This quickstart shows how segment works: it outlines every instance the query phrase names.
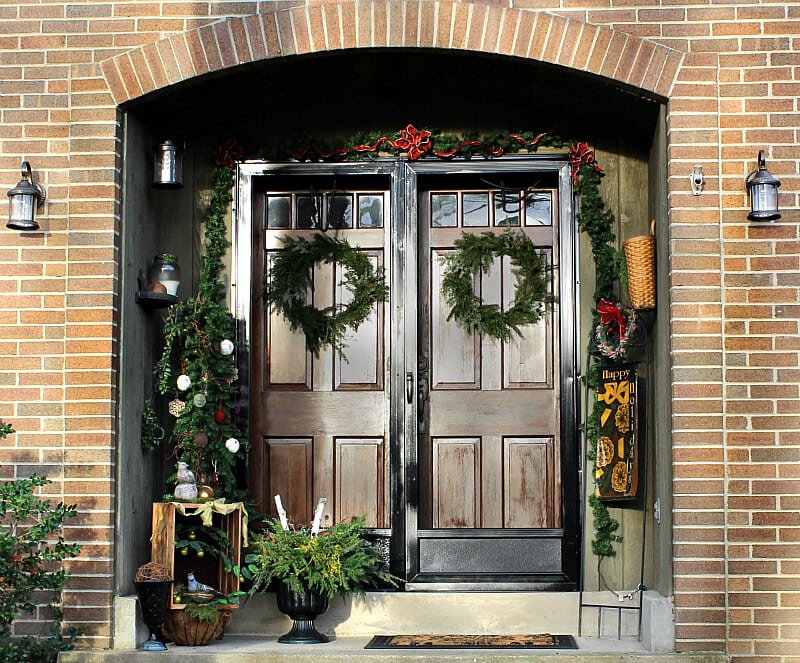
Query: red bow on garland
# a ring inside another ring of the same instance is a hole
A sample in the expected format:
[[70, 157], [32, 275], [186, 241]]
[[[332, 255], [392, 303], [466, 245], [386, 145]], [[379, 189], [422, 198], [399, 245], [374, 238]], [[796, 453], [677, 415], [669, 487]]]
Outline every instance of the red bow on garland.
[[385, 136], [380, 137], [373, 145], [357, 145], [353, 148], [357, 153], [366, 152], [374, 152], [385, 142], [389, 144], [393, 149], [406, 152], [409, 160], [415, 161], [426, 154], [432, 148], [431, 132], [426, 130], [420, 131], [410, 124], [405, 128], [400, 130], [400, 138], [396, 140], [392, 140]]
[[600, 299], [597, 304], [597, 311], [600, 316], [600, 320], [601, 324], [611, 326], [616, 325], [619, 333], [620, 338], [624, 336], [627, 328], [627, 318], [622, 312], [621, 308], [614, 304], [604, 299]]
[[579, 173], [581, 166], [586, 163], [592, 166], [597, 172], [602, 174], [603, 170], [599, 166], [596, 161], [594, 151], [590, 149], [587, 142], [581, 142], [571, 147], [569, 151], [569, 159], [571, 170], [571, 176], [574, 184], [578, 184]]
[[406, 151], [409, 159], [413, 161], [418, 159], [423, 156], [432, 147], [431, 132], [426, 130], [420, 131], [416, 129], [413, 125], [409, 124], [406, 128], [400, 130], [401, 139], [390, 141], [391, 146], [395, 149]]
[[216, 150], [216, 161], [217, 165], [231, 168], [235, 167], [236, 162], [242, 159], [243, 151], [242, 146], [238, 144], [234, 138], [230, 138]]

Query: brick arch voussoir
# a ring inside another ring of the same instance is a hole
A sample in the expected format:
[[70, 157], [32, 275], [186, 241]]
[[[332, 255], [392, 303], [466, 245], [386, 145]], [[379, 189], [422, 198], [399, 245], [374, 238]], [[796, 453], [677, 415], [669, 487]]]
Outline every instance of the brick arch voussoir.
[[265, 59], [346, 49], [377, 48], [439, 48], [491, 53], [541, 61], [592, 74], [665, 98], [669, 97], [684, 56], [680, 51], [604, 26], [599, 26], [551, 13], [472, 2], [454, 2], [450, 0], [340, 0], [279, 9], [245, 17], [227, 18], [135, 48], [101, 62], [101, 70], [117, 105], [196, 76]]

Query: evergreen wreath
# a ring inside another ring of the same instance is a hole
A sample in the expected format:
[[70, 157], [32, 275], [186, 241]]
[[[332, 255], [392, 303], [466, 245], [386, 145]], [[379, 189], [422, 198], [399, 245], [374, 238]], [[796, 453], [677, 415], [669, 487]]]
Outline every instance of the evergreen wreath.
[[[388, 290], [382, 269], [375, 270], [367, 255], [353, 247], [344, 239], [334, 238], [318, 232], [312, 239], [285, 237], [281, 238], [284, 247], [271, 259], [269, 277], [265, 283], [263, 295], [266, 305], [283, 316], [289, 323], [292, 330], [300, 330], [304, 333], [308, 349], [317, 357], [322, 348], [329, 345], [342, 352], [345, 345], [343, 341], [347, 329], [356, 330], [370, 315], [376, 302], [387, 300]], [[341, 264], [347, 271], [347, 278], [343, 283], [352, 293], [352, 299], [347, 305], [318, 309], [307, 303], [307, 294], [313, 287], [312, 267], [319, 262]]]
[[[535, 323], [544, 316], [546, 306], [555, 300], [549, 289], [547, 255], [536, 250], [532, 241], [521, 231], [507, 230], [499, 235], [486, 232], [479, 235], [466, 233], [454, 243], [456, 250], [443, 257], [446, 264], [441, 289], [446, 301], [452, 307], [448, 319], [454, 319], [463, 329], [506, 341], [510, 340], [513, 331], [521, 336], [520, 326]], [[517, 281], [513, 303], [505, 312], [497, 304], [484, 304], [480, 296], [474, 294], [475, 275], [489, 271], [495, 257], [509, 256]]]
[[629, 307], [602, 298], [597, 302], [594, 314], [595, 330], [589, 350], [602, 359], [620, 360], [627, 357], [629, 346], [637, 339], [638, 323], [638, 317], [635, 310]]

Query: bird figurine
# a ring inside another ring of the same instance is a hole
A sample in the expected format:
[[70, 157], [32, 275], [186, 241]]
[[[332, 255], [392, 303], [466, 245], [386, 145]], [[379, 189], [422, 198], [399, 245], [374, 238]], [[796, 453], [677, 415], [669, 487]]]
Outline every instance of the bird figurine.
[[219, 593], [215, 589], [197, 580], [193, 571], [190, 571], [187, 576], [187, 588], [190, 593]]
[[188, 467], [187, 463], [179, 461], [176, 475], [177, 479], [177, 483], [174, 492], [175, 499], [197, 499], [198, 492], [194, 474]]

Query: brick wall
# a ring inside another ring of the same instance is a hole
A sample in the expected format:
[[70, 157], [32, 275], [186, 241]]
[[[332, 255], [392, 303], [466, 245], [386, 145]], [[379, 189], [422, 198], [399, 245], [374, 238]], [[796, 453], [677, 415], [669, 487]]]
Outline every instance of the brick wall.
[[[671, 312], [673, 359], [674, 561], [678, 649], [726, 649], [739, 660], [787, 661], [800, 652], [800, 463], [798, 339], [800, 243], [797, 235], [800, 108], [800, 4], [746, 0], [516, 0], [506, 3], [393, 2], [289, 3], [230, 1], [0, 0], [0, 178], [6, 191], [17, 181], [20, 160], [27, 157], [49, 190], [42, 232], [25, 235], [3, 229], [0, 239], [0, 418], [13, 422], [19, 433], [0, 443], [0, 473], [5, 479], [44, 470], [55, 482], [51, 492], [79, 506], [80, 518], [66, 534], [84, 545], [66, 600], [68, 618], [84, 626], [86, 646], [108, 646], [112, 595], [116, 362], [121, 144], [117, 103], [192, 76], [260, 58], [344, 47], [427, 46], [482, 50], [544, 60], [589, 71], [668, 97]], [[782, 181], [783, 222], [752, 227], [746, 220], [745, 175], [753, 168], [758, 149], [766, 149], [769, 170]], [[703, 165], [707, 186], [700, 197], [690, 195], [688, 176], [696, 162]]]

